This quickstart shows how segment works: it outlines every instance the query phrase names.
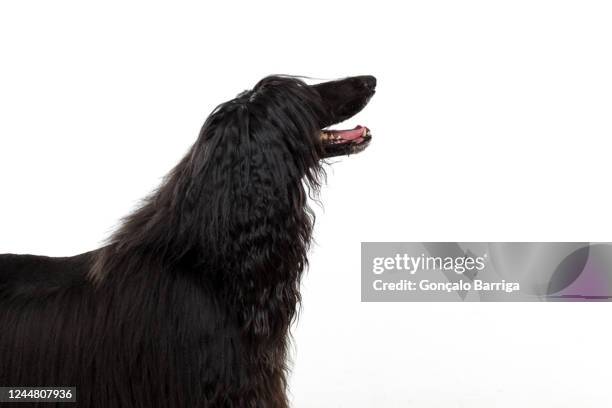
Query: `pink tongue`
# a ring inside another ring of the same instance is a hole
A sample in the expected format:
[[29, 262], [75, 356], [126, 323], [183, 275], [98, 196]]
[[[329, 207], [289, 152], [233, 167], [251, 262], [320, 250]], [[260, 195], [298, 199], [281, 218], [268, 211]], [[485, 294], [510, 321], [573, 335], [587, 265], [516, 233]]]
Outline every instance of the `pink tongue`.
[[342, 139], [347, 140], [354, 140], [359, 138], [363, 136], [364, 132], [362, 126], [357, 126], [355, 129], [349, 130], [338, 131], [337, 133]]

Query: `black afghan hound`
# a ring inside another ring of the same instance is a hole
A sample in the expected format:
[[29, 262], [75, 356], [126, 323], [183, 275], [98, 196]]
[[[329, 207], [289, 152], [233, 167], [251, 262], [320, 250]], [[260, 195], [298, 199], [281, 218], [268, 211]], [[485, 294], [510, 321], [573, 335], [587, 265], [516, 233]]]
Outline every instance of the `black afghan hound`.
[[318, 192], [322, 178], [321, 159], [359, 152], [367, 147], [371, 139], [370, 130], [360, 126], [350, 130], [332, 130], [327, 127], [351, 117], [365, 107], [375, 91], [376, 81], [373, 76], [358, 76], [309, 86], [295, 77], [269, 76], [233, 99], [217, 107], [207, 119], [194, 146], [139, 209], [127, 217], [103, 248], [72, 257], [56, 258], [28, 255], [0, 254], [0, 386], [76, 386], [77, 403], [56, 403], [67, 406], [114, 408], [129, 407], [215, 407], [268, 408], [287, 407], [286, 383], [289, 328], [300, 301], [299, 285], [311, 236], [313, 217], [307, 205], [308, 192]]

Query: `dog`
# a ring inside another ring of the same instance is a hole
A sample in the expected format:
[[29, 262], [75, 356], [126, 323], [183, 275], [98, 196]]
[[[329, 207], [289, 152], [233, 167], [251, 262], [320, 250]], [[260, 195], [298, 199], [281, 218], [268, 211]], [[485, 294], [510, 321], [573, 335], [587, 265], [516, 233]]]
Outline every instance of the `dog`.
[[370, 129], [360, 126], [347, 130], [329, 129], [361, 111], [375, 93], [376, 79], [372, 76], [358, 76], [310, 85], [297, 77], [274, 75], [260, 80], [255, 87], [216, 107], [205, 122], [193, 147], [138, 209], [126, 217], [101, 249], [71, 257], [53, 257], [8, 254], [0, 255], [0, 386], [76, 386], [76, 404], [63, 402], [56, 406], [119, 408], [124, 407], [166, 407], [283, 408], [288, 406], [287, 387], [289, 330], [300, 303], [299, 283], [306, 265], [314, 217], [307, 204], [308, 197], [318, 192], [324, 179], [324, 159], [363, 151], [372, 140]]

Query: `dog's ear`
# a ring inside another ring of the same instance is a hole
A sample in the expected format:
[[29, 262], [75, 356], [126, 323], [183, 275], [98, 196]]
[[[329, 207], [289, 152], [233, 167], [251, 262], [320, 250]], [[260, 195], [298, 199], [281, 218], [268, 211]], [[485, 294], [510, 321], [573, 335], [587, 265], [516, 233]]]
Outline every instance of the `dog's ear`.
[[250, 230], [281, 225], [288, 213], [304, 204], [301, 198], [301, 179], [304, 174], [304, 158], [298, 155], [308, 153], [299, 150], [294, 127], [287, 125], [286, 129], [254, 108], [242, 103], [229, 102], [214, 111], [201, 130], [198, 140], [188, 155], [188, 163], [178, 166], [173, 185], [177, 188], [175, 201], [180, 204], [180, 224], [187, 230], [193, 230], [191, 225], [196, 222], [206, 226], [197, 238], [208, 251], [215, 250], [219, 256], [240, 256], [235, 249]]

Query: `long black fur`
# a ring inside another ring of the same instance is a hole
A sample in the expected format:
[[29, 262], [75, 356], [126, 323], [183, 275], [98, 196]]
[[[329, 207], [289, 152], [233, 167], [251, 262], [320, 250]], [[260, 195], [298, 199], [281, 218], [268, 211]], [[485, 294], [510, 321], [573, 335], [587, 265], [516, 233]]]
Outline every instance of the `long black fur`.
[[77, 386], [77, 402], [65, 406], [99, 407], [287, 407], [287, 353], [289, 329], [300, 301], [299, 286], [311, 235], [313, 217], [307, 206], [308, 192], [317, 193], [323, 174], [320, 160], [326, 155], [319, 136], [321, 128], [349, 117], [364, 107], [373, 92], [373, 77], [358, 77], [311, 86], [293, 77], [273, 76], [262, 79], [254, 88], [217, 107], [207, 119], [195, 144], [159, 187], [133, 214], [129, 215], [103, 248], [73, 257], [57, 258], [28, 255], [0, 255], [0, 386]]

